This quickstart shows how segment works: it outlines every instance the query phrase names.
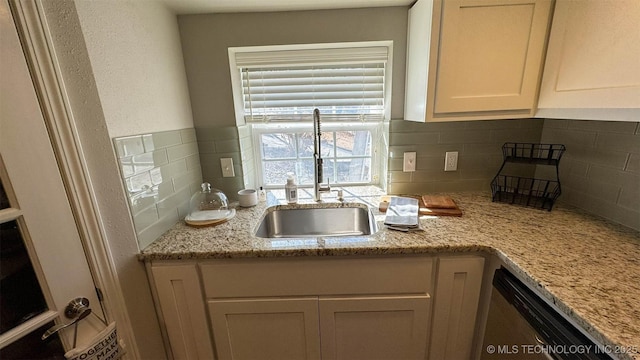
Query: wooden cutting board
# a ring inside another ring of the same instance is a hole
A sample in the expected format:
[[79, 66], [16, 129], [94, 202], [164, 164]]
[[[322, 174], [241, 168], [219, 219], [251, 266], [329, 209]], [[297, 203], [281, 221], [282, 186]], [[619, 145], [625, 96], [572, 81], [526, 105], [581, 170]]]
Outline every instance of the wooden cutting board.
[[450, 209], [455, 209], [458, 207], [453, 200], [449, 196], [435, 195], [422, 195], [422, 199], [426, 208]]
[[[451, 206], [452, 203], [454, 208], [431, 207], [427, 207], [423, 198], [423, 197], [429, 195], [420, 196], [406, 195], [402, 196], [415, 198], [419, 200], [420, 207], [419, 212], [420, 215], [443, 216], [462, 216], [462, 210], [460, 210], [452, 199], [448, 197], [442, 197], [448, 199], [438, 199], [436, 206]], [[382, 196], [379, 208], [379, 212], [386, 212], [392, 195]]]

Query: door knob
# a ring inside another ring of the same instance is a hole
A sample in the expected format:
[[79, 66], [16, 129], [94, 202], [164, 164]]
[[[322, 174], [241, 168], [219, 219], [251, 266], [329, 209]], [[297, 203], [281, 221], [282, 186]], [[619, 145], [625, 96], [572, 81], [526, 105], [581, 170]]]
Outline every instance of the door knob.
[[86, 308], [86, 309], [82, 311], [83, 312], [71, 322], [66, 324], [62, 324], [56, 325], [50, 328], [42, 335], [41, 339], [44, 340], [51, 336], [52, 335], [68, 327], [76, 324], [81, 320], [87, 317], [92, 311], [90, 308]]
[[[89, 300], [83, 297], [79, 297], [70, 301], [66, 307], [64, 313], [66, 317], [70, 319], [75, 319], [71, 322], [66, 324], [62, 324], [56, 325], [50, 328], [42, 335], [41, 339], [44, 340], [56, 333], [70, 326], [77, 324], [81, 320], [85, 318], [90, 315], [92, 311], [89, 307]], [[76, 333], [74, 336], [74, 343], [75, 341], [75, 337]], [[77, 326], [76, 331], [77, 333]]]
[[73, 319], [79, 316], [84, 310], [89, 308], [90, 303], [88, 299], [83, 297], [77, 297], [69, 302], [65, 309], [65, 316], [70, 319]]

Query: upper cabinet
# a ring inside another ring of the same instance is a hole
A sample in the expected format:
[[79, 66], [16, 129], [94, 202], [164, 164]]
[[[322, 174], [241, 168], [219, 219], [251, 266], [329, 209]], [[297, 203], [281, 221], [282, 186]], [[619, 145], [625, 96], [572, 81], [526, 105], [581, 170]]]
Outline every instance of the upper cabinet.
[[557, 2], [548, 47], [547, 56], [536, 117], [555, 118], [640, 121], [640, 32], [638, 22], [640, 18], [640, 0], [598, 1], [594, 0], [574, 1], [562, 0]]
[[407, 70], [405, 96], [405, 119], [416, 121], [445, 121], [532, 117], [535, 109], [551, 14], [552, 0], [419, 0], [409, 11]]

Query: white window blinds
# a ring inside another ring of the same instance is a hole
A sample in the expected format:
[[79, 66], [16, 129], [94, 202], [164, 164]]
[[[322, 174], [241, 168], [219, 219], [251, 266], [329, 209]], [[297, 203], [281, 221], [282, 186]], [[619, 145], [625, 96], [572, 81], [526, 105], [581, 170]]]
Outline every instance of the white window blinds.
[[365, 47], [268, 51], [251, 51], [235, 53], [235, 62], [240, 75], [242, 91], [242, 104], [245, 120], [249, 122], [280, 120], [301, 120], [310, 119], [314, 108], [319, 108], [324, 120], [350, 120], [379, 121], [383, 119], [385, 112], [385, 75], [388, 53], [388, 46], [370, 46]]

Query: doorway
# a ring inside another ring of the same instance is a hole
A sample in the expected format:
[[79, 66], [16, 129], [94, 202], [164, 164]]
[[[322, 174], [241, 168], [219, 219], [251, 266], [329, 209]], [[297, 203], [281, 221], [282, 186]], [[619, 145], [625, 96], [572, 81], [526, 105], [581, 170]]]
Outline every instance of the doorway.
[[85, 343], [103, 329], [105, 316], [98, 296], [73, 214], [27, 65], [7, 1], [1, 0], [0, 5], [0, 66], [2, 80], [0, 84], [0, 144], [2, 196], [0, 211], [0, 256], [2, 260], [1, 309], [0, 358], [29, 358], [29, 356], [9, 353], [22, 346], [28, 350], [44, 347], [43, 358], [57, 358], [73, 346], [74, 326], [61, 331], [60, 336], [49, 342], [39, 343], [42, 332], [55, 323], [61, 324], [71, 321], [63, 314], [68, 301], [80, 296], [88, 298], [93, 314], [79, 323], [77, 330], [77, 344]]

